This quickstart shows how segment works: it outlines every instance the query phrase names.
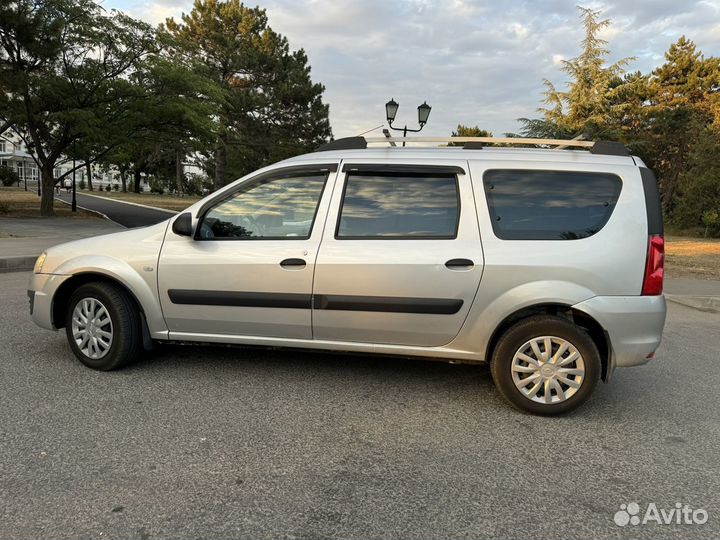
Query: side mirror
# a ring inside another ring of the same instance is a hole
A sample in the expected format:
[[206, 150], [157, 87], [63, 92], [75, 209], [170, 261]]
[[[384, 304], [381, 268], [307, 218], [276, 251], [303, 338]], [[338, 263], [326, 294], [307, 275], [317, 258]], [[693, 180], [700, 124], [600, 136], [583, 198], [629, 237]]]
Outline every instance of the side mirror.
[[192, 220], [192, 214], [189, 212], [185, 212], [176, 218], [172, 226], [172, 231], [178, 235], [192, 237], [193, 233]]

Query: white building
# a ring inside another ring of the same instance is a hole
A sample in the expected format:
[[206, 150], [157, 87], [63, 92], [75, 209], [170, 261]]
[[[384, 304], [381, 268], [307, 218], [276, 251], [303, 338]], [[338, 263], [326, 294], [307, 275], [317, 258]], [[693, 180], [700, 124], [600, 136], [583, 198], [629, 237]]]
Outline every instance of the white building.
[[[25, 182], [36, 184], [40, 176], [38, 167], [33, 157], [28, 151], [22, 139], [10, 129], [0, 134], [0, 166], [6, 166], [17, 172], [21, 185]], [[116, 185], [121, 189], [121, 181], [119, 172], [113, 168], [105, 169], [93, 164], [91, 167], [93, 179], [92, 181], [94, 190], [104, 190], [108, 185], [112, 186]], [[54, 170], [54, 177], [58, 178], [73, 168], [72, 161], [66, 161], [65, 158], [61, 158], [58, 165]], [[75, 171], [76, 182], [78, 189], [81, 181], [85, 184], [87, 190], [86, 167], [83, 166]], [[142, 191], [149, 191], [149, 186], [147, 180], [143, 174], [141, 187]], [[128, 174], [125, 179], [129, 184], [132, 179], [132, 175]], [[71, 182], [72, 176], [68, 175], [63, 182]], [[76, 165], [84, 165], [79, 160]]]
[[21, 183], [26, 181], [36, 183], [39, 178], [39, 170], [32, 156], [28, 153], [22, 140], [15, 134], [8, 130], [0, 135], [0, 166], [5, 166], [10, 168], [16, 172], [20, 178]]

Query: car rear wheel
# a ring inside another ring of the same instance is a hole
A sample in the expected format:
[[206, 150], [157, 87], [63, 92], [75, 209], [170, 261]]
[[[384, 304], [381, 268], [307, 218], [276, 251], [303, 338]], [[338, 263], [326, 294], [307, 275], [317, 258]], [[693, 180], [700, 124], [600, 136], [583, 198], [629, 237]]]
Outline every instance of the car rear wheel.
[[142, 340], [140, 316], [136, 304], [127, 292], [118, 286], [110, 283], [97, 282], [83, 285], [73, 292], [68, 303], [66, 315], [66, 332], [69, 343], [75, 355], [82, 363], [91, 368], [105, 371], [118, 368], [137, 359], [142, 351]]
[[564, 318], [553, 316], [533, 316], [517, 323], [503, 334], [497, 344], [491, 363], [491, 371], [498, 390], [509, 402], [522, 410], [541, 415], [561, 414], [575, 409], [589, 397], [597, 384], [601, 371], [601, 360], [596, 345], [586, 331]]

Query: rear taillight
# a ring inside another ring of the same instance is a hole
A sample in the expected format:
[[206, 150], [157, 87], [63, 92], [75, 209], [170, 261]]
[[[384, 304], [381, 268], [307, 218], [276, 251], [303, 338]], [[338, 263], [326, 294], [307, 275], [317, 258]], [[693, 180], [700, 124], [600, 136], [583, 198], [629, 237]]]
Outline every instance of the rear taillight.
[[662, 294], [663, 288], [664, 266], [664, 239], [662, 235], [653, 235], [649, 236], [647, 259], [642, 291], [642, 295], [658, 295]]

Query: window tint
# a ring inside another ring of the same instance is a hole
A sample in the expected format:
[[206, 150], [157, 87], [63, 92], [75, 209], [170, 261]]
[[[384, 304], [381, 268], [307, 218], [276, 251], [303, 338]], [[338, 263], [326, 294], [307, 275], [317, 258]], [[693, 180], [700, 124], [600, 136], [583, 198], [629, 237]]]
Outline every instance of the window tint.
[[486, 172], [483, 177], [488, 204], [495, 234], [498, 238], [510, 240], [569, 240], [589, 237], [599, 231], [609, 220], [621, 191], [622, 183], [618, 176], [605, 173], [522, 170], [492, 170]]
[[231, 198], [217, 204], [206, 213], [199, 231], [199, 237], [203, 239], [222, 238], [245, 239], [305, 239], [309, 237], [319, 202], [327, 177], [327, 172], [320, 173], [296, 174], [271, 179], [251, 185], [234, 194]]
[[455, 175], [449, 174], [352, 172], [348, 174], [336, 237], [341, 238], [452, 238], [456, 237], [459, 214], [459, 205], [457, 179]]

